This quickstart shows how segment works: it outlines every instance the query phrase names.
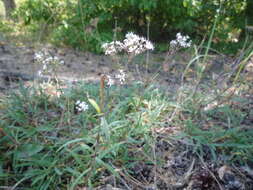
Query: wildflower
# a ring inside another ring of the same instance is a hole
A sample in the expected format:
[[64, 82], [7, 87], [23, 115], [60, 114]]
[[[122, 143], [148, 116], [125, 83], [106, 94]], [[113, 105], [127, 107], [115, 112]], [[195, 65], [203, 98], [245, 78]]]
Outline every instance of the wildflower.
[[126, 79], [126, 75], [124, 71], [123, 70], [119, 70], [119, 74], [116, 75], [115, 78], [119, 79], [120, 83], [120, 84], [124, 84], [124, 83]]
[[58, 63], [61, 65], [64, 65], [65, 64], [64, 60], [62, 60]]
[[54, 56], [53, 59], [53, 61], [59, 61], [59, 58], [56, 56]]
[[102, 46], [103, 50], [104, 48], [105, 54], [106, 55], [114, 55], [122, 51], [124, 47], [124, 45], [119, 41], [114, 41], [110, 43], [104, 43]]
[[186, 48], [191, 46], [192, 41], [191, 41], [189, 36], [184, 36], [180, 33], [177, 33], [176, 35], [177, 39], [176, 40], [172, 40], [170, 43], [170, 47], [172, 48], [176, 48], [181, 47]]
[[75, 106], [76, 104], [76, 108], [79, 112], [88, 110], [89, 108], [88, 104], [85, 102], [81, 102], [79, 99], [77, 102], [76, 100]]
[[43, 76], [43, 71], [39, 70], [38, 72], [38, 76], [41, 77]]
[[109, 75], [107, 75], [107, 85], [110, 87], [115, 84], [115, 82], [113, 78]]
[[48, 51], [45, 50], [34, 53], [34, 57], [35, 61], [42, 64], [42, 66], [41, 70], [38, 71], [38, 76], [42, 76], [44, 74], [49, 73], [56, 69], [57, 66], [65, 63], [63, 62], [65, 61], [58, 59], [60, 58], [56, 56], [52, 56]]
[[149, 50], [153, 50], [154, 48], [153, 44], [148, 40], [143, 37], [141, 37], [131, 32], [126, 34], [124, 42], [124, 47], [125, 51], [126, 51], [131, 54], [137, 55], [144, 52], [144, 51]]
[[147, 50], [153, 50], [154, 48], [153, 44], [148, 40], [143, 37], [141, 37], [131, 32], [130, 32], [128, 33], [127, 33], [124, 40], [123, 39], [123, 43], [119, 41], [114, 41], [110, 43], [105, 43], [102, 45], [102, 49], [104, 49], [105, 53], [105, 55], [114, 55], [124, 50], [125, 51], [130, 54], [138, 55], [138, 54], [142, 53]]
[[42, 60], [43, 56], [43, 52], [36, 52], [34, 58], [37, 62], [38, 61]]
[[47, 65], [48, 64], [44, 64], [42, 67], [42, 69], [38, 71], [38, 76], [41, 77], [43, 76], [43, 73], [44, 75], [48, 68]]
[[34, 59], [38, 62], [43, 63], [41, 64], [45, 65], [53, 63], [58, 64], [58, 63], [60, 64], [64, 64], [64, 61], [63, 60], [59, 61], [61, 60], [56, 56], [49, 55], [51, 54], [44, 50], [42, 51], [36, 52], [34, 56]]
[[44, 64], [42, 69], [45, 70], [47, 69], [47, 65], [45, 64]]

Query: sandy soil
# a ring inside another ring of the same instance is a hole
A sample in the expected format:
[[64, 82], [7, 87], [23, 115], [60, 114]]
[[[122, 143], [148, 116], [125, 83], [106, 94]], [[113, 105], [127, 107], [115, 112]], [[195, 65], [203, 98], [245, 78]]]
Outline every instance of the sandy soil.
[[[111, 57], [101, 55], [97, 55], [87, 52], [76, 51], [72, 49], [64, 48], [56, 48], [50, 45], [44, 45], [40, 47], [24, 46], [16, 46], [9, 44], [2, 44], [0, 47], [0, 89], [4, 90], [10, 88], [15, 87], [15, 83], [18, 80], [10, 80], [7, 76], [9, 73], [20, 76], [26, 76], [31, 79], [38, 77], [38, 71], [42, 69], [42, 65], [37, 63], [34, 59], [34, 53], [46, 49], [52, 55], [59, 57], [59, 59], [64, 61], [64, 64], [57, 68], [58, 77], [62, 80], [71, 82], [80, 80], [91, 81], [98, 81], [101, 75], [104, 74], [115, 75], [120, 67]], [[129, 65], [130, 74], [129, 75], [130, 80], [137, 80], [150, 79], [159, 74], [154, 80], [160, 84], [167, 86], [176, 85], [178, 79], [177, 72], [180, 72], [185, 65], [184, 64], [187, 60], [189, 56], [186, 54], [177, 55], [175, 60], [169, 59], [167, 64], [171, 64], [171, 72], [163, 72], [162, 67], [165, 58], [165, 54], [153, 54], [148, 57], [148, 67], [146, 60], [146, 54], [135, 57]], [[126, 58], [122, 57], [120, 62], [126, 62]], [[178, 65], [177, 67], [178, 71], [175, 71], [174, 65]], [[14, 82], [13, 86], [11, 82]]]

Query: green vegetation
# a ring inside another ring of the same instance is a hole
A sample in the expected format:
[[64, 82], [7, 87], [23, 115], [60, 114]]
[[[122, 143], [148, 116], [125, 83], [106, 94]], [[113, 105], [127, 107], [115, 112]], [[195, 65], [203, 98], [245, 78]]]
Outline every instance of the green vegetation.
[[[11, 94], [2, 100], [1, 107], [1, 150], [2, 154], [0, 162], [0, 183], [12, 186], [36, 189], [73, 189], [84, 186], [95, 187], [103, 184], [103, 176], [114, 176], [118, 182], [125, 180], [124, 176], [134, 175], [134, 165], [139, 162], [143, 162], [147, 164], [162, 166], [163, 160], [154, 157], [153, 147], [158, 144], [158, 136], [154, 134], [154, 130], [160, 130], [166, 128], [166, 115], [171, 114], [176, 107], [181, 107], [172, 124], [185, 132], [181, 135], [166, 134], [163, 140], [172, 143], [182, 139], [187, 139], [188, 150], [198, 155], [207, 156], [209, 149], [214, 160], [222, 155], [226, 156], [227, 161], [235, 161], [246, 162], [253, 159], [253, 151], [252, 129], [242, 124], [246, 118], [247, 111], [228, 105], [223, 106], [204, 111], [192, 107], [192, 102], [187, 102], [183, 105], [176, 105], [172, 99], [168, 98], [160, 91], [152, 86], [146, 87], [139, 84], [134, 84], [125, 88], [114, 88], [107, 89], [106, 104], [103, 114], [98, 114], [95, 108], [89, 103], [89, 109], [83, 112], [78, 112], [75, 107], [75, 102], [79, 100], [88, 102], [87, 95], [99, 103], [99, 86], [95, 84], [80, 84], [75, 87], [62, 89], [62, 95], [58, 98], [45, 93], [42, 89], [22, 88], [17, 92]], [[204, 102], [204, 95], [200, 95], [195, 101]], [[176, 117], [183, 117], [188, 118], [183, 121]]]
[[[77, 100], [87, 101], [86, 93], [93, 98], [99, 96], [98, 86], [94, 84], [80, 85], [78, 87], [66, 89], [60, 98], [49, 99], [49, 95], [35, 89], [20, 89], [19, 93], [12, 94], [3, 105], [1, 117], [5, 135], [1, 140], [1, 151], [9, 153], [1, 157], [1, 184], [16, 184], [20, 187], [26, 187], [29, 183], [34, 188], [43, 189], [68, 188], [72, 189], [79, 184], [90, 184], [90, 186], [96, 186], [99, 180], [107, 171], [118, 177], [120, 177], [115, 168], [121, 168], [123, 172], [128, 172], [136, 160], [145, 160], [150, 153], [150, 148], [152, 140], [150, 134], [152, 125], [158, 125], [158, 120], [168, 108], [168, 102], [158, 91], [154, 90], [153, 93], [147, 93], [150, 89], [143, 91], [140, 90], [141, 85], [135, 85], [127, 89], [111, 89], [109, 98], [112, 103], [108, 105], [104, 115], [98, 115], [90, 104], [90, 109], [84, 112], [78, 113], [74, 105]], [[144, 144], [144, 153], [139, 152], [137, 147], [141, 144]], [[152, 111], [145, 107], [147, 104], [152, 107]], [[11, 171], [4, 173], [11, 165]], [[24, 185], [18, 185], [19, 182]], [[155, 98], [158, 94], [159, 98]]]
[[[208, 0], [204, 2], [195, 0], [77, 0], [25, 0], [18, 3], [18, 7], [12, 15], [13, 20], [0, 19], [0, 54], [12, 56], [11, 50], [5, 49], [6, 44], [1, 42], [2, 33], [10, 41], [34, 43], [49, 42], [61, 46], [68, 46], [80, 50], [87, 50], [98, 53], [102, 52], [111, 57], [116, 66], [105, 72], [101, 70], [93, 82], [60, 80], [57, 69], [64, 67], [70, 70], [72, 66], [65, 63], [62, 57], [67, 56], [64, 52], [40, 48], [40, 53], [32, 46], [26, 54], [32, 53], [32, 64], [40, 64], [41, 68], [34, 73], [33, 81], [25, 82], [19, 77], [12, 81], [13, 77], [0, 75], [6, 83], [19, 81], [19, 87], [1, 93], [0, 100], [0, 189], [51, 190], [83, 190], [87, 189], [104, 190], [106, 185], [121, 189], [139, 189], [143, 190], [170, 189], [236, 189], [249, 190], [253, 188], [252, 172], [253, 148], [253, 99], [252, 95], [253, 79], [253, 47], [252, 38], [245, 29], [245, 18], [250, 16], [248, 12], [250, 5], [244, 0], [224, 1]], [[155, 55], [148, 52], [154, 49], [152, 42], [157, 42], [159, 50], [168, 51], [155, 67], [150, 67], [150, 57]], [[185, 63], [177, 63], [176, 56], [183, 57], [181, 50], [188, 49], [189, 60]], [[225, 53], [236, 53], [236, 56], [225, 61]], [[146, 51], [145, 62], [135, 58]], [[128, 31], [148, 36], [147, 39]]]
[[215, 47], [223, 52], [230, 53], [235, 53], [237, 49], [242, 47], [243, 43], [241, 38], [239, 39], [240, 33], [244, 31], [245, 25], [246, 4], [245, 0], [222, 1], [221, 5], [219, 1], [207, 0], [209, 1], [183, 0], [178, 1], [170, 0], [163, 0], [159, 1], [153, 0], [140, 0], [136, 1], [130, 0], [104, 0], [92, 1], [80, 0], [76, 1], [70, 0], [67, 1], [63, 0], [28, 0], [20, 2], [18, 7], [13, 16], [20, 21], [27, 29], [39, 38], [39, 40], [45, 39], [60, 45], [67, 45], [78, 49], [89, 50], [95, 52], [101, 52], [101, 43], [112, 40], [116, 32], [118, 40], [122, 38], [126, 32], [130, 31], [137, 32], [145, 37], [148, 29], [150, 38], [157, 43], [162, 43], [169, 42], [175, 35], [178, 31], [190, 35], [195, 41], [199, 41], [208, 34], [214, 23], [215, 18], [219, 17], [214, 37]]
[[4, 13], [5, 13], [4, 7], [1, 1], [0, 2], [0, 11], [1, 15], [0, 13], [0, 18], [3, 18], [4, 17]]

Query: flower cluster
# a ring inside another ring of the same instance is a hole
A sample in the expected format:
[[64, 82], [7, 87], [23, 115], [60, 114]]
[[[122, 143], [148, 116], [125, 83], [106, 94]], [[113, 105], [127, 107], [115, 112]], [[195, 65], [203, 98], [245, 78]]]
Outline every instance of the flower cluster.
[[41, 70], [38, 71], [38, 76], [42, 76], [44, 72], [45, 73], [48, 69], [46, 68], [48, 68], [46, 64], [44, 64]]
[[104, 49], [106, 55], [114, 55], [124, 50], [125, 51], [130, 54], [137, 55], [142, 53], [146, 51], [147, 50], [153, 50], [154, 48], [153, 44], [148, 40], [143, 37], [141, 37], [131, 32], [129, 33], [127, 33], [123, 42], [118, 41], [114, 41], [110, 43], [105, 43], [102, 45], [102, 49]]
[[124, 84], [124, 83], [126, 79], [126, 74], [123, 70], [119, 70], [119, 74], [118, 74], [114, 77], [119, 80], [120, 84]]
[[186, 48], [191, 46], [192, 41], [191, 41], [189, 36], [185, 35], [187, 36], [183, 36], [181, 33], [177, 33], [176, 35], [177, 39], [176, 40], [172, 40], [170, 43], [170, 47], [173, 48], [181, 47]]
[[106, 77], [107, 81], [107, 85], [110, 87], [115, 84], [115, 80], [109, 75], [106, 76], [107, 78]]
[[113, 77], [109, 75], [106, 76], [107, 85], [110, 87], [113, 85], [115, 85], [117, 81], [122, 85], [123, 84], [124, 84], [126, 80], [126, 76], [127, 76], [125, 72], [121, 69], [120, 71], [119, 69], [119, 73], [114, 76], [116, 77]]
[[89, 108], [88, 104], [85, 102], [81, 102], [79, 99], [77, 102], [76, 100], [75, 106], [76, 104], [76, 109], [80, 112], [88, 110]]
[[102, 46], [102, 47], [105, 51], [105, 55], [113, 55], [117, 54], [117, 53], [122, 51], [124, 48], [124, 44], [119, 41], [114, 41], [110, 43], [104, 43]]
[[45, 65], [52, 63], [56, 63], [56, 62], [60, 64], [64, 64], [64, 61], [59, 59], [57, 56], [53, 56], [51, 55], [46, 51], [39, 51], [41, 52], [36, 52], [34, 58], [36, 61], [41, 63]]
[[128, 53], [136, 55], [140, 54], [147, 50], [153, 50], [154, 48], [153, 44], [148, 40], [143, 37], [141, 37], [131, 32], [126, 34], [124, 42], [124, 48]]
[[46, 51], [39, 51], [41, 52], [36, 52], [34, 56], [35, 61], [42, 64], [43, 65], [41, 70], [38, 71], [38, 75], [40, 76], [45, 73], [47, 72], [51, 72], [50, 65], [63, 65], [64, 63], [64, 61], [59, 59], [57, 56], [54, 56], [50, 55], [50, 53]]

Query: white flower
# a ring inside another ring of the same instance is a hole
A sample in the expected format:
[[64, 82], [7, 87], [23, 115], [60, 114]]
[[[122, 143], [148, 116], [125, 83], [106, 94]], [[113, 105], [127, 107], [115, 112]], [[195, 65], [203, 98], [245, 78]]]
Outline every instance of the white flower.
[[43, 52], [36, 52], [34, 56], [34, 59], [37, 61], [43, 60], [42, 59], [44, 55], [43, 54]]
[[105, 55], [114, 55], [122, 51], [124, 47], [124, 45], [119, 41], [114, 41], [110, 43], [105, 43], [102, 45], [102, 49], [104, 49], [105, 53]]
[[177, 41], [176, 40], [172, 40], [170, 43], [171, 48], [172, 47], [175, 47], [177, 45]]
[[146, 48], [149, 50], [154, 50], [154, 48], [153, 44], [149, 41], [146, 40]]
[[39, 78], [40, 77], [43, 76], [43, 71], [39, 70], [38, 73]]
[[64, 63], [64, 61], [60, 61], [60, 60], [57, 56], [53, 56], [45, 50], [37, 52], [36, 52], [34, 56], [34, 58], [36, 61], [41, 63], [45, 65], [48, 64], [54, 63], [55, 64], [60, 64]]
[[114, 41], [110, 43], [105, 43], [102, 45], [102, 49], [104, 49], [105, 53], [105, 55], [114, 55], [122, 51], [123, 50], [130, 54], [138, 55], [138, 54], [142, 53], [147, 50], [153, 50], [154, 48], [153, 44], [148, 40], [143, 37], [141, 37], [131, 32], [130, 32], [128, 33], [127, 33], [124, 40], [123, 39], [123, 43], [119, 41]]
[[107, 85], [110, 87], [115, 84], [115, 82], [113, 78], [109, 75], [107, 75]]
[[42, 70], [47, 70], [47, 66], [48, 65], [44, 64]]
[[119, 70], [119, 74], [118, 74], [114, 77], [117, 78], [119, 80], [121, 84], [125, 84], [124, 83], [126, 79], [126, 75], [124, 71], [123, 70]]
[[79, 112], [88, 110], [89, 108], [88, 104], [85, 102], [81, 102], [79, 99], [77, 102], [76, 100], [75, 106], [76, 104], [76, 108]]
[[181, 47], [186, 48], [191, 46], [192, 41], [191, 41], [189, 36], [184, 36], [180, 33], [177, 33], [176, 35], [177, 39], [176, 40], [172, 40], [170, 43], [170, 47], [172, 48]]
[[154, 48], [153, 44], [149, 41], [143, 37], [141, 37], [131, 32], [126, 34], [124, 42], [124, 48], [126, 52], [132, 54], [137, 55], [144, 52], [144, 51], [149, 50], [153, 50]]
[[59, 62], [59, 58], [57, 56], [53, 56], [55, 57], [52, 57], [52, 60], [55, 62]]

